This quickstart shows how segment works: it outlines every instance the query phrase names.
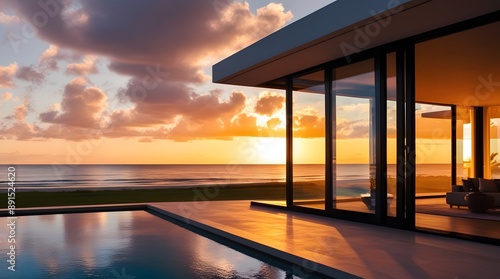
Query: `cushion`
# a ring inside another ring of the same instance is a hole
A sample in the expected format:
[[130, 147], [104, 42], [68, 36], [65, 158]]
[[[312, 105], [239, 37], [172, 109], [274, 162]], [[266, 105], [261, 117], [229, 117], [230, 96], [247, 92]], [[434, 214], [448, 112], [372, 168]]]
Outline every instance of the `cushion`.
[[469, 180], [471, 180], [473, 184], [473, 186], [470, 191], [474, 191], [475, 192], [479, 191], [479, 178], [469, 178]]
[[497, 189], [495, 181], [491, 179], [486, 179], [480, 178], [479, 181], [479, 191], [482, 192], [497, 192]]
[[473, 187], [474, 189], [474, 186], [472, 180], [468, 179], [462, 179], [463, 187], [465, 192], [470, 192]]
[[452, 185], [452, 192], [464, 192], [464, 187], [461, 185]]
[[497, 187], [497, 191], [500, 192], [500, 179], [494, 179], [495, 182]]

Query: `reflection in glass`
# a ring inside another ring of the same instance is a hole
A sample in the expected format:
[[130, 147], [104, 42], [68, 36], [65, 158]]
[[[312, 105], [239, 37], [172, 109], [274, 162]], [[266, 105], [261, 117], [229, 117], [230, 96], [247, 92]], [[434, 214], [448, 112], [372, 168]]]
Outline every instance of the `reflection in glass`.
[[447, 106], [423, 104], [416, 104], [416, 111], [416, 194], [422, 196], [431, 193], [444, 193], [450, 190], [451, 183], [451, 171], [452, 167], [451, 162], [451, 107]]
[[[324, 209], [325, 191], [325, 94], [324, 71], [320, 70], [293, 78], [293, 85], [293, 181], [293, 197], [295, 205]], [[315, 174], [313, 175], [303, 176], [304, 173]]]
[[456, 146], [457, 166], [456, 168], [457, 172], [457, 179], [456, 177], [457, 184], [462, 184], [462, 179], [466, 179], [470, 177], [474, 177], [474, 160], [472, 144], [472, 124], [473, 114], [472, 108], [466, 107], [457, 106], [456, 119], [457, 119], [456, 128], [457, 142]]
[[388, 206], [387, 214], [390, 216], [396, 216], [396, 211], [397, 201], [395, 197], [397, 197], [397, 165], [397, 141], [402, 139], [397, 139], [397, 109], [396, 102], [397, 98], [396, 89], [396, 53], [392, 52], [387, 55], [387, 193], [393, 198], [392, 201]]
[[489, 137], [489, 152], [486, 152], [486, 159], [489, 160], [489, 163], [485, 164], [485, 177], [497, 179], [500, 178], [500, 155], [499, 157], [500, 149], [500, 106], [492, 106], [487, 108], [487, 123], [489, 123], [489, 127], [487, 127]]
[[334, 176], [333, 178], [334, 208], [346, 210], [366, 212], [374, 212], [376, 183], [375, 174], [376, 169], [375, 160], [375, 125], [376, 121], [375, 108], [375, 86], [374, 63], [373, 59], [363, 61], [337, 68], [333, 72], [332, 92], [334, 96], [332, 106], [334, 110], [333, 127], [333, 159]]

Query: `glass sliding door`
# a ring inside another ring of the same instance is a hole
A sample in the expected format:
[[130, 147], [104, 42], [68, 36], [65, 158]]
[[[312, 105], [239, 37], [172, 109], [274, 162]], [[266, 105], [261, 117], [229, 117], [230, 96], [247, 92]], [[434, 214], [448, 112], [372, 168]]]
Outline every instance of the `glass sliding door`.
[[332, 150], [333, 156], [332, 169], [333, 175], [332, 179], [333, 199], [333, 208], [337, 209], [362, 212], [374, 213], [375, 205], [376, 174], [375, 151], [375, 124], [377, 119], [375, 113], [375, 83], [374, 60], [370, 59], [352, 64], [333, 69], [332, 76], [332, 142], [333, 146]]
[[416, 192], [417, 196], [426, 196], [435, 193], [444, 193], [450, 190], [452, 178], [451, 176], [452, 170], [452, 157], [451, 153], [452, 149], [451, 133], [452, 123], [452, 110], [450, 106], [435, 105], [427, 104], [416, 104]]
[[293, 142], [293, 180], [292, 184], [293, 196], [293, 205], [321, 209], [325, 210], [325, 101], [325, 74], [323, 70], [320, 70], [298, 76], [293, 78], [293, 92], [292, 96], [293, 100], [292, 124]]
[[474, 166], [475, 162], [474, 150], [472, 141], [473, 137], [473, 128], [472, 124], [473, 116], [473, 110], [469, 107], [457, 106], [456, 113], [456, 165], [456, 184], [462, 184], [462, 179], [466, 179], [474, 176], [475, 172]]
[[488, 127], [484, 127], [488, 134], [487, 141], [487, 148], [485, 148], [485, 157], [488, 162], [485, 162], [485, 177], [488, 178], [500, 179], [500, 128], [500, 106], [492, 106], [487, 108], [487, 123], [489, 123]]
[[398, 141], [402, 141], [405, 139], [397, 139], [397, 123], [398, 119], [397, 114], [397, 91], [396, 68], [396, 53], [394, 52], [387, 55], [387, 134], [387, 178], [387, 191], [390, 203], [388, 203], [388, 210], [387, 212], [388, 216], [396, 216], [396, 209], [398, 200], [396, 199], [397, 195], [397, 169], [398, 171], [397, 162], [398, 164], [397, 155], [397, 145]]

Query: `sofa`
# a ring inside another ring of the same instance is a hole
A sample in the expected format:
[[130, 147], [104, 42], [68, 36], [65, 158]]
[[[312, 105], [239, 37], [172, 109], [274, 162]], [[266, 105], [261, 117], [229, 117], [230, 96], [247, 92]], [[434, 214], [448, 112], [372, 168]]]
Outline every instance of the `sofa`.
[[452, 185], [452, 191], [446, 193], [446, 203], [450, 205], [450, 208], [454, 206], [460, 207], [461, 206], [468, 206], [467, 202], [464, 197], [470, 192], [480, 192], [487, 195], [492, 196], [494, 199], [493, 207], [500, 207], [500, 179], [467, 178], [469, 179], [462, 179], [463, 185]]

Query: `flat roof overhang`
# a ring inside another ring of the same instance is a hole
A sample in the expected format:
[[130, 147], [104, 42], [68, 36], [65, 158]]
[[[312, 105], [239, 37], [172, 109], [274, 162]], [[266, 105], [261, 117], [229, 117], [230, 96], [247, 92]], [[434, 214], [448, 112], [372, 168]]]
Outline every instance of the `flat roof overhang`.
[[227, 84], [260, 87], [270, 86], [269, 82], [299, 71], [306, 69], [362, 51], [410, 37], [500, 10], [500, 0], [484, 0], [474, 3], [469, 0], [392, 0], [384, 1], [362, 0], [337, 0], [337, 1], [281, 29], [244, 49], [221, 61], [213, 66], [213, 82]]

